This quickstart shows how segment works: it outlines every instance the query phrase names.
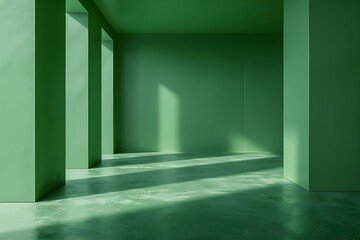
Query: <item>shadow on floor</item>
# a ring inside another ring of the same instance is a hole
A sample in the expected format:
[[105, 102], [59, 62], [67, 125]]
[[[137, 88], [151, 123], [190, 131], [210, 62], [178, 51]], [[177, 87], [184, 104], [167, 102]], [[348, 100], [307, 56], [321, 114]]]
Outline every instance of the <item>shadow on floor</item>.
[[201, 154], [192, 153], [177, 153], [173, 154], [164, 154], [144, 155], [140, 154], [138, 155], [134, 154], [127, 157], [126, 153], [124, 158], [121, 154], [117, 155], [113, 155], [112, 159], [107, 159], [102, 161], [99, 165], [95, 166], [95, 168], [113, 167], [118, 166], [138, 165], [143, 164], [159, 163], [164, 162], [169, 162], [183, 160], [188, 160], [202, 158], [224, 157], [231, 156], [246, 156], [250, 154], [228, 153], [206, 154], [205, 153]]
[[143, 172], [130, 173], [107, 176], [73, 180], [68, 181], [66, 186], [59, 189], [44, 199], [42, 200], [45, 201], [63, 199], [101, 194], [135, 189], [146, 188], [156, 186], [179, 183], [183, 182], [234, 175], [263, 170], [282, 167], [282, 161], [278, 158], [260, 158], [262, 159], [257, 159], [234, 161], [230, 162], [216, 163], [204, 165], [163, 169], [159, 170], [154, 170]]
[[308, 192], [292, 184], [278, 184], [229, 194], [198, 199], [187, 200], [170, 204], [165, 202], [163, 206], [147, 209], [141, 209], [126, 213], [113, 212], [109, 215], [100, 215], [59, 224], [38, 227], [34, 229], [14, 232], [3, 236], [7, 239], [56, 239], [66, 240], [73, 239], [79, 240], [106, 239], [145, 240], [234, 240], [239, 239], [248, 240], [298, 240], [326, 239], [333, 240], [360, 240], [360, 206], [359, 201], [360, 195], [355, 193], [342, 193], [338, 194], [326, 193], [314, 193]]

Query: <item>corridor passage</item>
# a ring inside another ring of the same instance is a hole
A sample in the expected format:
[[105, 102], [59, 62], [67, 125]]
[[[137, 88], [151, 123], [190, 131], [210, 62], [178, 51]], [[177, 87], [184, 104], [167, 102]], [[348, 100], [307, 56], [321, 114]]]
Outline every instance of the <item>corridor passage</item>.
[[130, 240], [196, 240], [291, 239], [360, 239], [360, 193], [340, 193], [308, 192], [283, 178], [282, 159], [274, 155], [265, 153], [221, 154], [192, 154], [138, 153], [106, 156], [100, 165], [90, 170], [67, 170], [67, 185], [59, 189], [48, 197], [37, 203], [24, 203], [0, 204], [0, 239], [9, 240], [20, 240], [24, 239], [95, 240], [117, 239]]

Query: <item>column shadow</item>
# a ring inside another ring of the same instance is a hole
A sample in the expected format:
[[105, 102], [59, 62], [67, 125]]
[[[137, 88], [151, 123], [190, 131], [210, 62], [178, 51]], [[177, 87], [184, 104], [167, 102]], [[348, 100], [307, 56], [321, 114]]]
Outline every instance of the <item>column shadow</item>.
[[47, 201], [72, 198], [123, 191], [164, 185], [173, 184], [204, 179], [214, 178], [222, 176], [228, 176], [269, 169], [282, 167], [282, 161], [278, 158], [264, 158], [260, 159], [254, 159], [211, 164], [207, 165], [191, 166], [175, 168], [155, 170], [107, 176], [73, 180], [68, 181], [66, 185], [44, 199], [43, 201]]
[[165, 154], [143, 155], [136, 155], [136, 153], [132, 156], [126, 157], [122, 157], [120, 153], [119, 158], [114, 157], [113, 159], [107, 159], [102, 161], [99, 165], [95, 166], [95, 168], [113, 167], [118, 166], [136, 165], [147, 164], [155, 163], [168, 162], [183, 160], [189, 160], [203, 158], [223, 157], [230, 156], [243, 156], [245, 157], [249, 155], [245, 153], [241, 154], [242, 153], [183, 153]]
[[[97, 239], [170, 240], [228, 240], [241, 239], [248, 240], [311, 239], [360, 239], [360, 229], [356, 226], [360, 224], [359, 216], [360, 212], [360, 195], [356, 193], [314, 193], [308, 192], [293, 184], [285, 184], [272, 185], [216, 196], [206, 197], [199, 199], [185, 200], [146, 209], [139, 209], [128, 212], [118, 212], [115, 208], [113, 213], [88, 217], [84, 219], [71, 220], [66, 222], [26, 229], [0, 234], [5, 239], [84, 239], [88, 240]], [[346, 201], [346, 210], [344, 210], [344, 201]]]

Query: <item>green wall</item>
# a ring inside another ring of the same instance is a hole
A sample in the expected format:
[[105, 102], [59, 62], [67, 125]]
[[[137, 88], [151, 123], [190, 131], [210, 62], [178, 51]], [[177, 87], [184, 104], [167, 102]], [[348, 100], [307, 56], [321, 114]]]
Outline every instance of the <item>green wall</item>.
[[88, 168], [88, 83], [88, 17], [88, 13], [67, 13], [66, 16], [66, 95], [66, 160], [67, 168]]
[[247, 39], [245, 45], [245, 86], [244, 90], [245, 96], [245, 151], [267, 151], [282, 154], [283, 148], [283, 92], [283, 44], [280, 36], [276, 37], [259, 36], [255, 35]]
[[103, 40], [102, 43], [102, 154], [114, 154], [114, 146], [113, 141], [114, 137], [113, 130], [114, 132], [113, 123], [113, 108], [114, 104], [113, 103], [113, 75], [114, 77], [113, 70], [113, 41]]
[[25, 202], [34, 202], [64, 183], [65, 179], [65, 81], [65, 20], [64, 16], [65, 4], [62, 0], [50, 2], [43, 0], [30, 1], [26, 0], [15, 0], [13, 1], [2, 1], [0, 7], [2, 22], [0, 41], [1, 54], [0, 61], [1, 74], [0, 99], [1, 108], [0, 131], [1, 154], [0, 183], [0, 201]]
[[89, 119], [88, 132], [89, 136], [88, 141], [89, 146], [88, 150], [89, 158], [89, 167], [91, 167], [102, 161], [101, 160], [101, 94], [101, 30], [101, 26], [98, 20], [95, 15], [90, 13], [89, 16], [89, 80], [88, 84], [89, 88]]
[[0, 79], [0, 148], [1, 155], [0, 160], [1, 166], [0, 170], [0, 201], [34, 201], [35, 197], [35, 60], [35, 2], [27, 0], [0, 1], [0, 17], [2, 24], [0, 28], [0, 70], [1, 74]]
[[[0, 2], [0, 18], [3, 23], [0, 29], [0, 67], [1, 71], [0, 92], [0, 144], [1, 148], [0, 189], [0, 202], [35, 202], [65, 183], [65, 110], [65, 41], [65, 0], [52, 1], [42, 0], [13, 0]], [[88, 134], [89, 157], [87, 166], [92, 166], [101, 160], [101, 27], [105, 28], [111, 37], [117, 36], [110, 25], [91, 1], [82, 1], [90, 15], [89, 24], [89, 41], [87, 50], [89, 54], [89, 68], [87, 73], [89, 77], [89, 110], [88, 119], [89, 125]]]
[[[104, 29], [111, 39], [117, 35], [111, 26], [97, 8], [92, 1], [86, 0], [80, 0], [81, 6], [75, 1], [67, 1], [68, 20], [69, 26], [67, 30], [68, 34], [67, 58], [68, 60], [67, 82], [69, 83], [67, 87], [67, 144], [67, 166], [70, 168], [89, 168], [97, 164], [101, 161], [102, 146], [102, 108], [101, 104], [102, 96], [102, 29]], [[111, 119], [111, 116], [106, 117]]]
[[310, 158], [310, 189], [316, 191], [360, 191], [360, 109], [358, 105], [360, 98], [360, 1], [352, 0], [329, 0], [325, 1], [314, 0], [310, 2]]
[[113, 39], [113, 51], [114, 55], [113, 62], [113, 72], [114, 76], [113, 87], [113, 135], [114, 153], [119, 153], [123, 152], [122, 141], [122, 110], [123, 97], [122, 90], [123, 75], [122, 64], [122, 38], [118, 33]]
[[[101, 49], [102, 41], [102, 29], [104, 29], [109, 36], [113, 39], [115, 38], [117, 34], [93, 2], [89, 0], [80, 0], [80, 1], [87, 11], [89, 15], [88, 30], [89, 28], [89, 44], [88, 53], [89, 73], [88, 86], [89, 90], [88, 94], [89, 98], [88, 126], [88, 158], [89, 156], [88, 166], [91, 167], [97, 164], [101, 161], [101, 151], [102, 137], [101, 130], [102, 126], [101, 121], [101, 83], [102, 73], [101, 75], [102, 57]], [[117, 82], [117, 78], [113, 80]]]
[[116, 66], [122, 74], [121, 101], [121, 122], [114, 125], [121, 124], [121, 152], [154, 151], [171, 151], [200, 152], [219, 151], [223, 152], [238, 151], [266, 151], [282, 153], [282, 35], [245, 35], [177, 34], [136, 34], [134, 35], [119, 35], [120, 48], [116, 50], [116, 54], [121, 54], [122, 62]]
[[65, 0], [50, 1], [44, 0], [36, 0], [36, 10], [35, 23], [36, 21], [35, 40], [36, 58], [35, 75], [36, 79], [35, 84], [36, 88], [35, 101], [35, 119], [36, 141], [35, 147], [36, 196], [36, 200], [49, 193], [55, 188], [65, 183], [65, 13]]
[[306, 189], [309, 189], [309, 40], [309, 0], [285, 0], [284, 5], [284, 98], [284, 176], [288, 179], [298, 184]]
[[285, 123], [284, 127], [285, 135], [285, 152], [284, 156], [285, 176], [301, 186], [312, 191], [360, 191], [360, 149], [360, 109], [355, 106], [360, 100], [360, 69], [358, 65], [360, 61], [360, 1], [322, 0], [285, 0], [285, 55], [284, 62], [285, 74], [284, 78], [285, 86]]

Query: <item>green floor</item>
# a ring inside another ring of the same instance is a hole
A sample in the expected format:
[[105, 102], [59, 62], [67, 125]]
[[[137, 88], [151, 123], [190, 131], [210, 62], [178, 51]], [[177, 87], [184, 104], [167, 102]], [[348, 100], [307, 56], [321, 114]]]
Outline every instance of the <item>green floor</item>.
[[161, 240], [192, 239], [196, 240], [279, 239], [360, 239], [360, 193], [310, 193], [302, 189], [282, 178], [282, 160], [270, 154], [214, 154], [210, 155], [200, 154], [174, 154], [145, 153], [108, 156], [99, 167], [88, 170], [67, 170], [67, 186], [61, 189], [42, 201], [35, 204], [0, 204], [0, 239], [8, 240], [37, 239], [72, 239], [76, 240], [87, 239]]

